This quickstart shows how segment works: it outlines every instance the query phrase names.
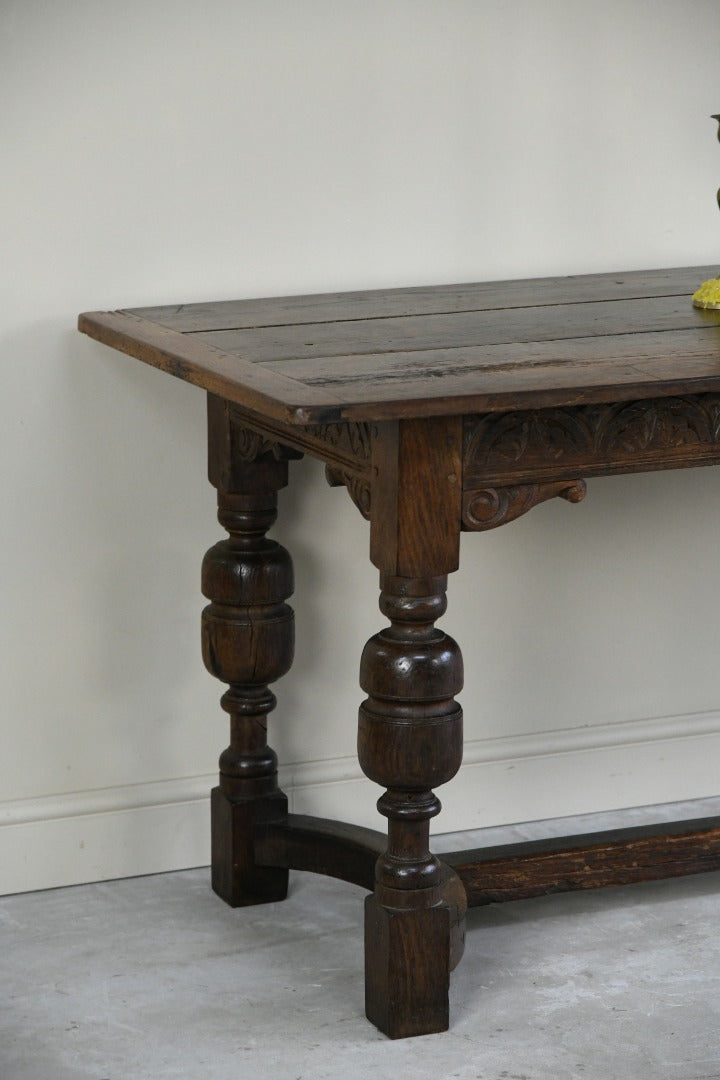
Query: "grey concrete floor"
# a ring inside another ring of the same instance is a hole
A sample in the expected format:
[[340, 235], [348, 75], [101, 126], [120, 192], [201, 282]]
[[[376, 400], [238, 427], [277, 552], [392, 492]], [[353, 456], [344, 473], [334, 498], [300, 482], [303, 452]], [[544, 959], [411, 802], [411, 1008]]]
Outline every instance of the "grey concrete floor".
[[[596, 892], [577, 893], [476, 909], [469, 914], [467, 953], [452, 979], [450, 1032], [391, 1043], [363, 1019], [362, 891], [344, 883], [296, 872], [287, 902], [233, 911], [212, 895], [205, 869], [6, 897], [0, 901], [0, 1080], [205, 1080], [316, 1080], [360, 1077], [477, 1080], [720, 1080], [720, 873]], [[691, 804], [512, 827], [439, 838], [438, 850], [652, 820], [720, 814], [720, 799]]]

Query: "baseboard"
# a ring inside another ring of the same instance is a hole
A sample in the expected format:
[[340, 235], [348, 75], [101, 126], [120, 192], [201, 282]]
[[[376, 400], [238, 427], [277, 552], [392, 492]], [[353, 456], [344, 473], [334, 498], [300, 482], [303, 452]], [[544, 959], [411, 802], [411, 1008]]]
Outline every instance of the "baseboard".
[[[702, 713], [466, 742], [464, 765], [452, 783], [440, 790], [444, 808], [436, 829], [444, 832], [711, 796], [719, 793], [720, 713]], [[209, 789], [216, 781], [213, 774], [0, 803], [0, 895], [205, 865], [209, 859]], [[374, 808], [379, 789], [362, 776], [354, 756], [295, 764], [281, 769], [280, 779], [294, 812], [334, 817], [377, 828], [381, 822]]]

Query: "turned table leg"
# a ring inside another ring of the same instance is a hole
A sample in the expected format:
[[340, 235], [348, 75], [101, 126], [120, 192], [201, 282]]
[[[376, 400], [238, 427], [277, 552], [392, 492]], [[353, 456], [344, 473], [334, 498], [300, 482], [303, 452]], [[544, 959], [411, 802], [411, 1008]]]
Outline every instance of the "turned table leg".
[[429, 850], [429, 822], [442, 808], [432, 788], [450, 780], [458, 770], [462, 756], [462, 711], [453, 696], [462, 688], [462, 658], [457, 644], [433, 623], [445, 611], [445, 577], [423, 580], [383, 576], [380, 606], [391, 625], [370, 639], [364, 650], [361, 665], [361, 686], [369, 695], [360, 708], [358, 746], [360, 763], [367, 776], [388, 789], [378, 802], [378, 811], [388, 818], [388, 848], [377, 862], [375, 891], [366, 901], [365, 941], [366, 959], [366, 1009], [368, 1018], [392, 1038], [443, 1031], [448, 1027], [449, 972], [463, 953], [465, 896], [462, 884]]
[[287, 798], [277, 786], [277, 759], [266, 738], [267, 716], [277, 701], [267, 685], [286, 673], [292, 664], [294, 644], [293, 612], [285, 601], [293, 592], [293, 567], [287, 550], [264, 535], [276, 519], [277, 490], [287, 482], [287, 461], [277, 461], [258, 438], [234, 423], [231, 410], [224, 400], [209, 396], [209, 478], [218, 490], [218, 519], [230, 536], [211, 547], [202, 563], [202, 593], [211, 601], [202, 616], [202, 645], [204, 662], [211, 673], [230, 685], [220, 702], [230, 717], [230, 745], [220, 754], [220, 780], [211, 797], [212, 845], [212, 887], [230, 906], [242, 906], [286, 898], [288, 870], [256, 865], [253, 838], [258, 825], [287, 820]]
[[459, 553], [461, 477], [461, 432], [459, 419], [431, 418], [426, 421], [403, 421], [377, 425], [373, 444], [371, 510], [371, 558], [380, 571], [381, 609], [391, 624], [369, 640], [363, 652], [360, 682], [368, 696], [359, 709], [358, 759], [366, 775], [387, 789], [377, 807], [388, 820], [388, 847], [377, 861], [375, 891], [366, 901], [365, 942], [366, 964], [366, 1009], [368, 1018], [393, 1039], [447, 1029], [449, 974], [462, 953], [466, 900], [464, 887], [455, 873], [429, 851], [429, 822], [441, 809], [433, 788], [453, 778], [462, 759], [462, 712], [454, 697], [463, 685], [462, 655], [456, 643], [434, 624], [445, 613], [447, 574], [457, 568]]

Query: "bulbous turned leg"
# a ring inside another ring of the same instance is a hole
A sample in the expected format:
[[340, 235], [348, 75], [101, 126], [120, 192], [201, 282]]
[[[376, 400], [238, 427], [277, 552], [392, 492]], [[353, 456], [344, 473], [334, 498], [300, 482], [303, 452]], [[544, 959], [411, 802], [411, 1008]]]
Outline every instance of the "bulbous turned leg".
[[366, 899], [365, 942], [366, 968], [366, 1009], [368, 1018], [391, 1038], [445, 1031], [449, 1024], [448, 1005], [449, 974], [463, 952], [466, 899], [461, 881], [429, 851], [429, 822], [441, 809], [432, 788], [448, 781], [458, 771], [462, 756], [462, 711], [453, 698], [463, 685], [462, 658], [457, 644], [433, 624], [445, 611], [446, 578], [412, 579], [381, 575], [381, 609], [392, 624], [368, 641], [361, 661], [361, 686], [369, 696], [360, 708], [358, 746], [361, 767], [369, 778], [388, 788], [377, 804], [380, 812], [388, 818], [388, 847], [377, 863], [375, 892]]
[[284, 601], [293, 591], [292, 563], [286, 550], [263, 535], [275, 519], [275, 493], [263, 496], [220, 495], [219, 518], [231, 536], [209, 550], [203, 564], [202, 591], [213, 602], [204, 609], [202, 623], [203, 657], [209, 672], [231, 685], [220, 701], [223, 709], [230, 714], [231, 743], [220, 757], [220, 781], [211, 796], [212, 834], [212, 888], [233, 907], [285, 898], [287, 890], [287, 870], [257, 867], [253, 862], [254, 832], [265, 822], [282, 820], [287, 814], [287, 799], [277, 786], [277, 759], [266, 740], [267, 716], [277, 701], [267, 685], [289, 670], [293, 656], [293, 611]]
[[219, 785], [211, 793], [212, 852], [212, 887], [228, 904], [238, 907], [286, 898], [288, 873], [286, 869], [257, 866], [254, 859], [255, 835], [263, 824], [287, 819], [287, 798], [277, 785], [277, 757], [267, 744], [267, 717], [277, 701], [268, 687], [291, 667], [294, 648], [294, 613], [285, 601], [293, 593], [293, 569], [288, 551], [265, 535], [277, 517], [277, 490], [287, 482], [287, 462], [275, 460], [237, 425], [226, 402], [209, 397], [210, 479], [218, 489], [218, 519], [230, 535], [207, 551], [202, 568], [202, 592], [211, 602], [202, 613], [202, 648], [205, 665], [212, 674], [230, 686], [220, 703], [230, 717], [230, 745], [221, 753]]

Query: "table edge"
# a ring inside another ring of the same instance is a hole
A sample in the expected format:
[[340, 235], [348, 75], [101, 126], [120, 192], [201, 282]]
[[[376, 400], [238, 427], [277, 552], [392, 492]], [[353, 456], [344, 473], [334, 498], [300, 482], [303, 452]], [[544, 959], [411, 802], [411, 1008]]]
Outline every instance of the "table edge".
[[93, 339], [147, 364], [235, 403], [258, 415], [271, 417], [295, 425], [315, 423], [321, 420], [340, 419], [341, 400], [316, 389], [309, 390], [299, 383], [208, 344], [196, 341], [190, 336], [124, 311], [94, 311], [81, 313], [78, 318], [78, 330]]

